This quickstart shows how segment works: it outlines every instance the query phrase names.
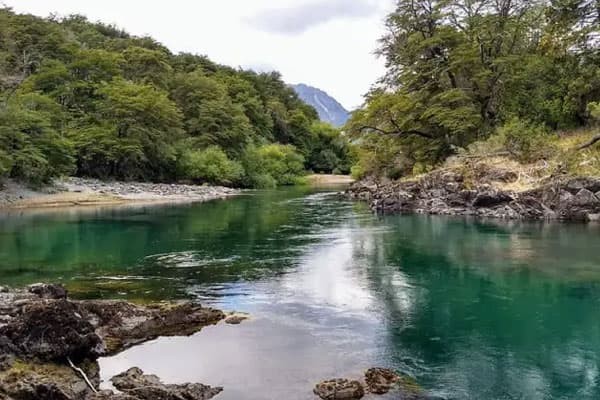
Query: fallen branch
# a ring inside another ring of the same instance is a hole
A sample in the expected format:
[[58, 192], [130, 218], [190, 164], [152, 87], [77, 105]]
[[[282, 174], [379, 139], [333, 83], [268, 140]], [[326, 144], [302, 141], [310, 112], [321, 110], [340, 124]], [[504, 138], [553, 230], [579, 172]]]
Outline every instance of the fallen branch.
[[461, 158], [470, 159], [487, 158], [492, 157], [511, 156], [512, 154], [513, 153], [506, 151], [501, 151], [503, 152], [498, 152], [486, 154], [476, 155], [457, 155], [454, 157]]
[[68, 356], [67, 360], [71, 368], [79, 373], [85, 381], [86, 383], [89, 387], [94, 393], [98, 393], [98, 392], [92, 384], [85, 373], [81, 368], [75, 366], [75, 365]]
[[587, 142], [577, 147], [577, 150], [582, 150], [588, 148], [592, 146], [596, 143], [600, 141], [600, 135], [597, 135]]

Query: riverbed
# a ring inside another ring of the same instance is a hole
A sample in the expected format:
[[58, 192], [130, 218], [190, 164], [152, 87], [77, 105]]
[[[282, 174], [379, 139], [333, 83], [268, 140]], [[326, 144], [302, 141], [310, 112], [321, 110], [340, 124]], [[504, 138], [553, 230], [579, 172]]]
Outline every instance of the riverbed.
[[341, 199], [333, 189], [296, 188], [276, 191], [250, 192], [232, 199], [199, 204], [73, 209], [57, 211], [0, 215], [0, 283], [17, 286], [40, 281], [64, 283], [75, 298], [124, 298], [135, 301], [195, 299], [218, 308], [250, 313], [251, 318], [238, 326], [219, 324], [188, 338], [162, 338], [100, 361], [105, 379], [134, 365], [168, 382], [200, 382], [226, 388], [217, 399], [311, 399], [314, 383], [330, 377], [358, 377], [367, 367], [379, 366], [395, 368], [412, 376], [432, 394], [451, 399], [600, 399], [600, 226], [491, 221], [417, 215], [377, 217], [364, 204]]

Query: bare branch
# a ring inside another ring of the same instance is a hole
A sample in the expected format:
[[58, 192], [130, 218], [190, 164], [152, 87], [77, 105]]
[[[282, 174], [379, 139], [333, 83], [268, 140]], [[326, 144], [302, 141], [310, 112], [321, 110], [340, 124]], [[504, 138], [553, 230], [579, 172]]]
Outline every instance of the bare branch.
[[401, 130], [389, 131], [373, 126], [363, 126], [359, 128], [359, 131], [374, 131], [384, 135], [395, 136], [417, 136], [432, 140], [436, 138], [433, 135], [423, 132], [416, 130], [407, 130], [405, 131]]
[[592, 139], [585, 143], [581, 145], [576, 148], [578, 150], [582, 150], [588, 148], [592, 146], [598, 142], [600, 142], [600, 134], [595, 136]]
[[99, 393], [96, 389], [92, 384], [85, 373], [81, 368], [75, 366], [75, 365], [71, 360], [71, 359], [67, 357], [67, 360], [71, 368], [79, 373], [82, 377], [88, 386], [94, 393]]

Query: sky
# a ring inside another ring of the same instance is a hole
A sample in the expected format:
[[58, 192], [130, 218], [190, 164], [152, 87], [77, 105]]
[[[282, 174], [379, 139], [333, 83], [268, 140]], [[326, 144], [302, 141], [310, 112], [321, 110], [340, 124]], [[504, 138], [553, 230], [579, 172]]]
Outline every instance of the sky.
[[250, 68], [260, 72], [275, 70], [280, 72], [287, 83], [303, 83], [323, 89], [351, 110], [362, 105], [362, 97], [384, 72], [384, 62], [374, 55], [378, 39], [384, 34], [384, 18], [393, 8], [393, 0], [174, 0], [167, 1], [140, 0], [0, 0], [0, 4], [4, 4], [21, 13], [29, 13], [46, 17], [52, 12], [61, 16], [75, 13], [85, 15], [91, 20], [114, 24], [135, 35], [149, 35], [176, 52], [182, 51], [205, 55], [217, 62], [235, 67]]

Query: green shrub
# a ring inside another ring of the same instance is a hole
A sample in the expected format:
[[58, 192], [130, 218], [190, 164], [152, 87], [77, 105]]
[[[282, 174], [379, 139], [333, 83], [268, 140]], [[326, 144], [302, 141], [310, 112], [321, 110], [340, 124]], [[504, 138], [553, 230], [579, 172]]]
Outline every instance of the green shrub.
[[587, 107], [587, 111], [593, 122], [597, 124], [600, 124], [600, 102], [590, 102]]
[[243, 157], [242, 163], [245, 170], [244, 186], [259, 188], [272, 188], [279, 185], [293, 185], [297, 183], [297, 179], [304, 174], [304, 160], [303, 156], [299, 154], [293, 146], [276, 144], [271, 144], [258, 147], [252, 146], [247, 149]]
[[534, 162], [539, 160], [552, 158], [558, 152], [558, 137], [549, 132], [545, 126], [522, 120], [514, 117], [501, 127], [497, 129], [495, 134], [492, 135], [485, 140], [475, 142], [469, 145], [465, 154], [483, 157], [497, 155], [506, 155], [520, 162], [525, 163]]
[[365, 172], [360, 164], [357, 164], [351, 167], [351, 175], [355, 180], [359, 180], [365, 177], [366, 176]]
[[531, 123], [514, 118], [498, 129], [498, 134], [503, 142], [506, 150], [516, 159], [521, 162], [532, 162], [551, 157], [556, 150], [556, 137], [551, 135], [546, 128], [542, 125]]
[[0, 179], [3, 177], [7, 176], [10, 172], [12, 168], [13, 161], [11, 157], [5, 152], [0, 149]]
[[39, 150], [32, 146], [28, 146], [28, 147], [17, 152], [13, 157], [13, 164], [11, 173], [11, 177], [24, 181], [35, 187], [40, 186], [44, 183], [48, 182], [51, 177], [51, 170], [49, 162]]
[[179, 161], [180, 165], [179, 169], [186, 178], [205, 183], [224, 185], [238, 185], [243, 175], [243, 169], [241, 164], [235, 161], [229, 159], [223, 150], [216, 146], [212, 146], [203, 150], [189, 151], [185, 152]]

